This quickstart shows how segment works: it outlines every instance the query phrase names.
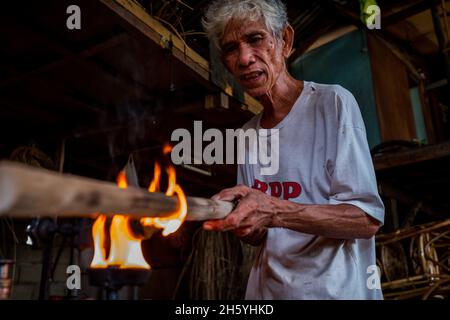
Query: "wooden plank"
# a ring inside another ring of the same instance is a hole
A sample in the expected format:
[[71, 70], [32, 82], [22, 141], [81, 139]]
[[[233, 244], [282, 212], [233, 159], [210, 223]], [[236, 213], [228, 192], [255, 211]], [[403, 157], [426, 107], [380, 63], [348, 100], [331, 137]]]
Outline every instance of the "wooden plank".
[[383, 170], [405, 165], [418, 163], [423, 161], [435, 159], [450, 156], [450, 141], [440, 144], [424, 146], [417, 149], [410, 150], [399, 152], [392, 154], [388, 154], [379, 156], [375, 156], [373, 159], [375, 170]]
[[416, 132], [410, 97], [408, 79], [406, 69], [401, 60], [396, 56], [377, 38], [369, 34], [368, 37], [368, 45], [371, 59], [372, 75], [375, 96], [379, 119], [381, 142], [392, 140], [412, 140], [416, 138]]

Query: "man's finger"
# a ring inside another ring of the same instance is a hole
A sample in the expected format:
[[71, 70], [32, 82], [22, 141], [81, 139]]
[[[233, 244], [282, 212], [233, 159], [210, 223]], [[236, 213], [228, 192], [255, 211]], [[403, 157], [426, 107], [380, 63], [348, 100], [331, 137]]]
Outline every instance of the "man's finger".
[[225, 227], [227, 226], [226, 221], [224, 224], [224, 220], [215, 220], [213, 221], [208, 221], [203, 223], [203, 226], [204, 230], [211, 231], [225, 231], [224, 228]]
[[243, 227], [230, 231], [234, 234], [239, 237], [244, 237], [248, 235], [252, 232], [252, 227]]
[[245, 217], [239, 214], [236, 214], [236, 210], [232, 212], [228, 215], [228, 216], [223, 219], [217, 220], [212, 220], [204, 222], [203, 227], [206, 230], [214, 230], [227, 231], [235, 229], [240, 227], [241, 226], [241, 222], [243, 219]]
[[242, 185], [237, 185], [237, 186], [230, 188], [224, 189], [212, 197], [213, 200], [217, 200], [232, 201], [237, 199], [243, 197], [249, 193], [250, 188], [246, 186]]
[[231, 192], [225, 191], [223, 191], [215, 195], [210, 199], [214, 200], [233, 201], [237, 198], [237, 195]]

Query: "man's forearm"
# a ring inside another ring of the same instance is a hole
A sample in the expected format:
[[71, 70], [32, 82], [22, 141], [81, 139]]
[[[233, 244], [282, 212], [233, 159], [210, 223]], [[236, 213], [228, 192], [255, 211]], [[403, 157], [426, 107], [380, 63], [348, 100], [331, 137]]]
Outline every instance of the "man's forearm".
[[377, 231], [379, 227], [379, 222], [367, 215], [364, 211], [357, 207], [349, 204], [329, 205], [316, 205], [300, 204], [285, 200], [279, 200], [277, 203], [275, 212], [270, 227], [282, 227], [301, 232], [332, 238], [342, 239], [371, 238]]

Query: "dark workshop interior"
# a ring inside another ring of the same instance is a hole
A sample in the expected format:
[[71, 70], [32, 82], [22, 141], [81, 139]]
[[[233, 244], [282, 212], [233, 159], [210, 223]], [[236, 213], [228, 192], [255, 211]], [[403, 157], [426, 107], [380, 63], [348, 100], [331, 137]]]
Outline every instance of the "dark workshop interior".
[[[45, 0], [41, 1], [6, 1], [0, 13], [0, 160], [12, 161], [61, 173], [116, 183], [117, 174], [125, 167], [129, 184], [146, 189], [154, 178], [156, 162], [166, 165], [171, 161], [166, 149], [176, 128], [184, 128], [193, 133], [194, 121], [202, 121], [204, 128], [237, 129], [262, 110], [262, 106], [234, 81], [221, 64], [217, 54], [210, 46], [200, 22], [210, 0]], [[293, 77], [321, 83], [339, 84], [351, 91], [360, 105], [381, 197], [385, 206], [385, 223], [376, 236], [377, 264], [381, 271], [381, 285], [385, 300], [424, 299], [449, 300], [450, 294], [450, 0], [376, 0], [381, 10], [381, 28], [371, 30], [362, 22], [360, 0], [285, 0], [289, 21], [295, 31], [294, 50], [287, 63]], [[213, 233], [202, 230], [200, 221], [187, 221], [174, 233], [166, 237], [158, 230], [142, 241], [142, 252], [151, 270], [140, 283], [132, 273], [130, 282], [108, 287], [100, 278], [96, 284], [89, 278], [106, 276], [87, 272], [95, 250], [91, 232], [95, 220], [84, 217], [39, 218], [2, 216], [0, 209], [0, 256], [1, 278], [0, 299], [36, 300], [91, 299], [214, 299], [235, 300], [244, 298], [247, 277], [258, 250], [228, 233]], [[175, 165], [176, 181], [186, 195], [209, 198], [220, 190], [236, 185], [236, 164], [204, 164]], [[68, 265], [78, 265], [81, 269], [81, 289], [69, 289], [66, 282]], [[81, 29], [71, 31], [66, 25], [69, 5], [81, 7]], [[169, 173], [162, 171], [160, 190], [167, 190]]]

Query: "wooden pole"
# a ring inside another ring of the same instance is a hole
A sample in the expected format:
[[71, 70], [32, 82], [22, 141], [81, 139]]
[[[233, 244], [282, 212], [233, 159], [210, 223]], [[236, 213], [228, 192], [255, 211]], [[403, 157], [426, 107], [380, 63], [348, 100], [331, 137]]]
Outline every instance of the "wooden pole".
[[[125, 189], [119, 189], [116, 184], [73, 175], [63, 174], [48, 170], [5, 161], [0, 161], [0, 216], [5, 215], [14, 218], [20, 218], [40, 216], [75, 217], [95, 217], [101, 214], [112, 216], [116, 214], [128, 215], [135, 218], [146, 217], [162, 217], [172, 214], [178, 207], [178, 199], [174, 196], [168, 196], [158, 192], [151, 193], [143, 189], [132, 187]], [[192, 197], [187, 197], [188, 211], [187, 220], [196, 221], [225, 218], [233, 209], [233, 203], [225, 201], [218, 201], [204, 198]]]

